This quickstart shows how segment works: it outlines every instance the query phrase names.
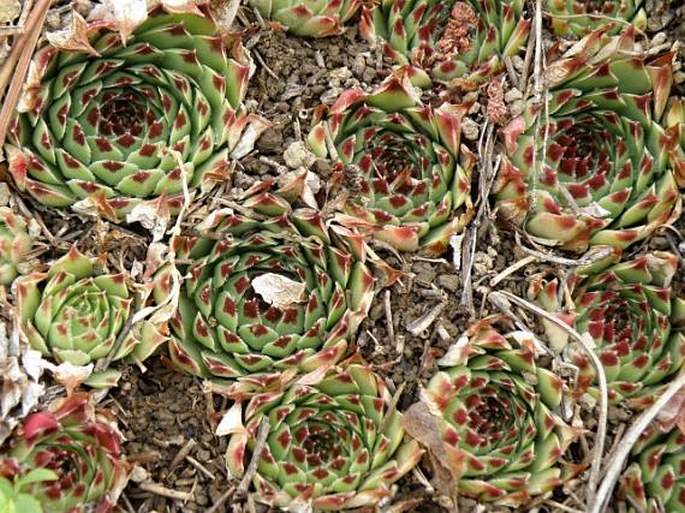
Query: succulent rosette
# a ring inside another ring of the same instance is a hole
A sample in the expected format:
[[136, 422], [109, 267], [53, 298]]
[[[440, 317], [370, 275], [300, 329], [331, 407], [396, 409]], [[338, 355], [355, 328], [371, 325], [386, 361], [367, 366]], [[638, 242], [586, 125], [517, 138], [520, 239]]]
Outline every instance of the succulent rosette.
[[414, 467], [423, 454], [416, 441], [407, 439], [401, 424], [402, 414], [396, 410], [389, 392], [381, 379], [364, 363], [349, 362], [344, 366], [325, 366], [293, 383], [283, 390], [254, 395], [243, 409], [239, 402], [229, 413], [224, 426], [218, 428], [230, 436], [226, 457], [227, 467], [233, 476], [242, 476], [254, 450], [261, 423], [268, 417], [268, 434], [252, 481], [259, 500], [272, 506], [293, 508], [311, 506], [315, 511], [328, 510], [337, 511], [377, 504], [383, 498], [391, 495], [390, 485]]
[[[83, 513], [87, 512], [106, 513], [115, 511], [116, 502], [128, 479], [128, 466], [122, 459], [120, 448], [121, 437], [110, 419], [101, 412], [96, 414], [87, 394], [79, 393], [58, 401], [59, 405], [51, 411], [43, 411], [29, 415], [19, 429], [7, 454], [0, 458], [0, 478], [11, 482], [20, 480], [33, 471], [33, 476], [39, 475], [48, 479], [24, 482], [22, 487], [23, 493], [38, 501], [44, 513]], [[36, 469], [44, 469], [36, 474]]]
[[[685, 356], [685, 298], [678, 297], [672, 287], [672, 280], [678, 269], [678, 258], [674, 254], [663, 252], [649, 253], [631, 260], [620, 261], [620, 252], [616, 251], [608, 257], [589, 266], [579, 268], [569, 279], [568, 284], [575, 311], [569, 320], [580, 333], [588, 332], [594, 341], [596, 352], [602, 364], [607, 379], [609, 398], [614, 403], [628, 398], [634, 406], [650, 404], [660, 388], [666, 385], [681, 370]], [[576, 392], [594, 391], [596, 377], [593, 366], [585, 353], [573, 350], [573, 362], [579, 369]], [[551, 311], [558, 302], [558, 282], [554, 280], [540, 289], [538, 299]]]
[[438, 362], [441, 367], [422, 391], [421, 399], [437, 419], [444, 454], [455, 463], [453, 471], [458, 492], [481, 502], [512, 506], [518, 506], [559, 486], [570, 472], [561, 459], [567, 447], [576, 437], [578, 431], [568, 425], [555, 413], [561, 402], [564, 383], [560, 377], [538, 364], [541, 344], [532, 333], [523, 331], [503, 331], [501, 327], [508, 328], [503, 319], [496, 316], [477, 321]]
[[19, 273], [18, 266], [32, 247], [32, 240], [27, 230], [27, 225], [24, 219], [6, 207], [0, 207], [0, 286], [10, 284]]
[[[167, 337], [162, 333], [163, 327], [146, 320], [132, 324], [132, 318], [137, 308], [144, 306], [145, 290], [136, 290], [123, 273], [114, 274], [106, 272], [104, 259], [91, 258], [84, 255], [73, 246], [70, 252], [52, 264], [48, 272], [27, 274], [16, 280], [17, 311], [20, 318], [20, 326], [32, 348], [60, 363], [66, 362], [79, 366], [97, 364], [100, 359], [119, 360], [125, 357], [140, 362], [147, 358]], [[94, 387], [107, 387], [115, 385], [120, 373], [114, 370], [93, 373], [86, 383]]]
[[402, 0], [382, 0], [376, 4], [363, 8], [360, 29], [362, 35], [372, 43], [382, 42], [385, 55], [397, 63], [409, 66], [415, 84], [424, 87], [430, 85], [430, 77], [442, 81], [457, 79], [460, 84], [474, 88], [504, 68], [504, 58], [513, 56], [525, 48], [530, 31], [530, 21], [523, 17], [524, 0], [481, 0], [455, 1], [432, 0], [424, 1]]
[[684, 186], [685, 153], [681, 138], [683, 126], [677, 115], [677, 106], [666, 109], [672, 81], [672, 52], [654, 58], [635, 52], [633, 28], [616, 37], [609, 37], [602, 31], [594, 32], [582, 40], [571, 54], [548, 66], [549, 98], [547, 106], [530, 101], [522, 115], [515, 119], [503, 132], [506, 151], [494, 190], [500, 214], [524, 226], [530, 234], [561, 245], [564, 249], [582, 252], [590, 245], [609, 245], [623, 248], [646, 237], [681, 212], [681, 200], [677, 186]]
[[399, 249], [410, 251], [420, 248], [433, 253], [441, 253], [447, 248], [449, 237], [461, 230], [471, 217], [470, 181], [475, 158], [460, 141], [463, 111], [460, 107], [446, 103], [437, 108], [421, 104], [418, 90], [410, 83], [407, 73], [394, 73], [374, 91], [369, 94], [354, 90], [344, 92], [330, 108], [326, 116], [313, 127], [308, 139], [312, 151], [319, 157], [329, 156], [337, 161], [338, 167], [332, 180], [333, 186], [344, 189], [337, 199], [345, 198], [342, 208], [346, 215], [340, 218], [342, 224], [372, 233], [374, 237], [387, 242]]
[[343, 30], [343, 24], [355, 14], [361, 5], [361, 0], [249, 0], [249, 5], [258, 10], [261, 15], [270, 20], [284, 25], [288, 32], [298, 36], [325, 37], [340, 34]]
[[60, 51], [49, 45], [38, 52], [21, 113], [12, 122], [6, 147], [10, 172], [19, 189], [45, 205], [63, 207], [83, 204], [113, 220], [119, 220], [143, 201], [164, 196], [173, 210], [182, 205], [184, 185], [192, 189], [228, 177], [230, 156], [249, 120], [241, 104], [250, 74], [250, 61], [240, 43], [220, 32], [205, 3], [200, 3], [192, 13], [167, 13], [162, 6], [153, 7], [147, 18], [124, 43], [118, 33], [102, 30], [103, 22], [88, 25], [92, 52]]
[[615, 33], [631, 24], [642, 30], [646, 28], [647, 17], [643, 0], [547, 0], [546, 4], [551, 20], [551, 25], [554, 32], [559, 35], [570, 35], [583, 36], [594, 30], [612, 25], [611, 31]]
[[[335, 247], [319, 213], [300, 212], [259, 221], [225, 210], [213, 213], [203, 226], [200, 236], [177, 237], [173, 244], [177, 260], [187, 263], [177, 265], [184, 276], [178, 309], [171, 321], [172, 339], [169, 344], [171, 359], [182, 370], [191, 374], [209, 378], [226, 391], [262, 389], [273, 385], [293, 373], [313, 370], [324, 364], [340, 361], [348, 347], [348, 340], [367, 313], [374, 294], [374, 279], [367, 267], [344, 248]], [[170, 268], [161, 269], [156, 294], [164, 297]]]
[[630, 462], [621, 479], [620, 486], [620, 493], [628, 504], [628, 513], [673, 513], [685, 511], [685, 434], [677, 427], [664, 433], [658, 427], [651, 425], [643, 433], [633, 448]]

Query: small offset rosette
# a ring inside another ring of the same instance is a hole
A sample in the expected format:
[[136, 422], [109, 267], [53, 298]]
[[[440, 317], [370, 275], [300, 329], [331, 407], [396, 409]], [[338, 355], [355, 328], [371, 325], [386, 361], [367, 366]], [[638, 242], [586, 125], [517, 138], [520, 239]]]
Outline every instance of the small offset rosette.
[[29, 233], [26, 221], [7, 207], [0, 207], [0, 285], [10, 285], [19, 273], [21, 265], [27, 253], [31, 250], [32, 244], [32, 239]]
[[78, 211], [96, 212], [112, 220], [119, 220], [146, 200], [165, 196], [172, 212], [182, 205], [184, 187], [197, 188], [208, 182], [225, 180], [229, 176], [231, 151], [235, 148], [249, 120], [242, 105], [250, 73], [250, 62], [240, 42], [222, 33], [210, 14], [207, 4], [203, 3], [189, 13], [167, 13], [162, 5], [152, 8], [147, 19], [123, 43], [119, 33], [102, 29], [103, 21], [89, 25], [91, 52], [61, 51], [47, 45], [36, 54], [20, 113], [12, 120], [5, 149], [9, 162], [9, 170], [18, 188], [43, 204], [56, 207], [75, 207]]
[[494, 189], [500, 214], [523, 226], [531, 234], [572, 251], [583, 252], [591, 245], [608, 245], [624, 248], [645, 238], [677, 216], [682, 208], [678, 188], [685, 185], [685, 152], [683, 144], [682, 103], [668, 101], [673, 78], [673, 52], [654, 57], [638, 52], [634, 40], [635, 29], [630, 29], [615, 37], [609, 37], [602, 31], [596, 31], [586, 37], [566, 56], [548, 65], [549, 99], [547, 105], [530, 101], [521, 116], [514, 119], [503, 131], [506, 150]]
[[450, 236], [460, 232], [473, 215], [470, 195], [471, 177], [475, 159], [470, 151], [461, 142], [461, 121], [464, 113], [462, 108], [446, 103], [437, 108], [421, 103], [418, 92], [405, 73], [396, 73], [387, 78], [376, 90], [368, 94], [354, 90], [344, 92], [311, 131], [308, 140], [313, 152], [320, 157], [328, 156], [338, 163], [331, 185], [339, 205], [345, 214], [338, 219], [342, 225], [360, 230], [405, 251], [422, 249], [432, 253], [441, 253], [446, 250]]
[[108, 513], [116, 511], [116, 503], [128, 480], [129, 466], [123, 459], [120, 448], [121, 436], [116, 428], [116, 422], [103, 411], [96, 412], [88, 394], [78, 393], [64, 399], [58, 399], [49, 410], [31, 414], [24, 420], [11, 441], [8, 452], [0, 458], [0, 482], [16, 492], [7, 506], [17, 508], [6, 510], [19, 512], [40, 511], [47, 513]]
[[108, 272], [104, 259], [87, 257], [73, 247], [68, 254], [53, 263], [47, 272], [32, 273], [19, 278], [14, 283], [20, 327], [32, 348], [38, 350], [47, 358], [60, 364], [65, 363], [88, 368], [92, 373], [85, 382], [88, 386], [105, 388], [116, 385], [121, 373], [113, 369], [100, 371], [98, 364], [105, 360], [109, 362], [126, 358], [130, 361], [141, 362], [153, 353], [156, 348], [167, 340], [162, 324], [143, 319], [133, 322], [135, 313], [145, 306], [149, 306], [147, 298], [152, 294], [151, 286], [135, 285], [125, 274]]
[[677, 513], [685, 511], [685, 435], [680, 427], [676, 426], [664, 431], [658, 423], [652, 423], [642, 434], [633, 448], [627, 468], [621, 477], [618, 496], [628, 504], [627, 513]]
[[599, 2], [594, 0], [547, 0], [546, 2], [550, 17], [552, 29], [556, 34], [564, 36], [571, 34], [577, 36], [584, 36], [593, 30], [602, 29], [608, 29], [613, 33], [617, 33], [631, 24], [643, 31], [647, 25], [647, 15], [644, 9], [644, 0], [603, 0]]
[[[632, 406], [643, 407], [651, 404], [661, 388], [667, 385], [682, 368], [685, 357], [685, 297], [678, 297], [671, 284], [678, 269], [678, 259], [676, 255], [664, 252], [653, 252], [621, 263], [619, 250], [590, 266], [581, 267], [569, 278], [568, 285], [574, 313], [567, 314], [569, 323], [580, 333], [588, 332], [594, 341], [596, 352], [602, 364], [606, 376], [610, 401], [615, 402], [628, 398]], [[579, 349], [573, 349], [573, 362], [579, 369], [576, 393], [597, 392], [597, 382], [594, 367], [585, 353]], [[548, 310], [553, 311], [559, 303], [558, 279], [538, 285], [537, 300]], [[566, 344], [566, 335], [561, 335], [560, 348]]]
[[416, 441], [406, 438], [401, 424], [402, 414], [397, 411], [390, 394], [382, 380], [364, 363], [349, 362], [342, 366], [326, 366], [299, 379], [283, 390], [255, 395], [244, 407], [239, 402], [229, 411], [218, 428], [218, 435], [230, 435], [226, 458], [228, 472], [235, 477], [242, 476], [255, 448], [261, 425], [267, 425], [268, 434], [252, 480], [258, 500], [272, 506], [295, 510], [336, 511], [373, 506], [392, 495], [391, 485], [415, 466], [423, 454]]
[[343, 30], [343, 24], [355, 14], [361, 5], [361, 0], [310, 0], [306, 1], [296, 0], [249, 0], [249, 5], [258, 10], [261, 15], [270, 20], [284, 25], [288, 32], [298, 36], [323, 37], [341, 34]]
[[433, 452], [440, 451], [439, 460], [450, 463], [445, 467], [451, 472], [456, 491], [480, 502], [512, 506], [520, 506], [555, 489], [578, 469], [563, 462], [565, 450], [578, 434], [578, 430], [570, 426], [556, 413], [561, 403], [564, 381], [551, 371], [539, 365], [539, 356], [543, 354], [540, 341], [529, 331], [508, 331], [508, 322], [497, 316], [477, 321], [455, 344], [438, 363], [441, 368], [431, 379], [421, 394], [421, 404], [426, 406], [434, 418], [441, 443]]
[[471, 0], [467, 1], [419, 0], [382, 0], [363, 7], [360, 28], [361, 34], [372, 43], [381, 43], [386, 56], [397, 63], [406, 66], [415, 85], [425, 88], [431, 84], [431, 79], [447, 81], [466, 89], [475, 89], [504, 69], [504, 59], [515, 55], [525, 49], [530, 31], [531, 22], [524, 17], [524, 0]]
[[[171, 358], [178, 368], [188, 373], [210, 379], [228, 392], [256, 390], [271, 386], [298, 372], [309, 372], [325, 364], [338, 362], [347, 351], [349, 338], [366, 316], [374, 294], [374, 279], [369, 269], [343, 247], [334, 247], [320, 213], [298, 213], [257, 221], [229, 211], [218, 211], [200, 226], [198, 236], [176, 238], [173, 243], [179, 269], [184, 276], [178, 310], [171, 321], [172, 339], [169, 346]], [[156, 294], [163, 298], [171, 267], [161, 269]]]

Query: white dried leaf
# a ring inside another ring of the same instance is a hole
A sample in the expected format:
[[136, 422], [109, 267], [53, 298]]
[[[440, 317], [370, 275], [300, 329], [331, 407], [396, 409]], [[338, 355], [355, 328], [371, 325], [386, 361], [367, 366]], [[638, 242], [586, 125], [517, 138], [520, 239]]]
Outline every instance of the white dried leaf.
[[594, 202], [578, 210], [582, 213], [594, 217], [602, 219], [611, 216], [611, 212], [597, 203], [598, 202]]
[[240, 433], [246, 433], [246, 429], [243, 424], [242, 417], [242, 407], [241, 403], [235, 403], [224, 415], [216, 429], [215, 434], [217, 436], [225, 436]]
[[115, 30], [119, 32], [122, 40], [125, 43], [128, 38], [135, 29], [143, 22], [147, 19], [147, 4], [146, 0], [103, 0], [101, 4], [95, 6], [88, 16], [89, 21], [101, 20], [113, 22]]
[[238, 160], [246, 156], [252, 151], [257, 140], [265, 130], [272, 126], [271, 122], [260, 116], [252, 115], [248, 124], [237, 143], [234, 147], [231, 153], [231, 157]]
[[10, 357], [4, 362], [2, 370], [3, 376], [2, 396], [0, 402], [0, 412], [3, 418], [7, 416], [12, 409], [21, 402], [23, 390], [29, 381], [26, 376], [22, 371], [16, 357]]
[[82, 383], [93, 373], [94, 365], [91, 363], [85, 366], [75, 365], [69, 362], [64, 362], [57, 366], [53, 366], [52, 371], [54, 379], [59, 383], [64, 386], [67, 392], [67, 395], [70, 395], [76, 387]]
[[449, 366], [462, 365], [467, 361], [469, 354], [469, 340], [467, 336], [461, 336], [448, 350], [436, 363], [441, 366]]
[[251, 284], [254, 291], [262, 297], [264, 301], [279, 308], [283, 308], [302, 301], [305, 291], [305, 285], [280, 274], [270, 273], [265, 273], [254, 278]]
[[39, 383], [33, 382], [29, 382], [26, 387], [23, 394], [21, 412], [22, 417], [26, 416], [38, 403], [45, 393], [45, 386]]
[[34, 381], [38, 381], [45, 367], [45, 360], [43, 360], [42, 355], [38, 350], [29, 349], [24, 352], [22, 359], [22, 365], [28, 376]]
[[171, 218], [168, 214], [168, 210], [160, 212], [156, 202], [143, 202], [133, 208], [131, 212], [126, 217], [127, 223], [139, 222], [144, 227], [150, 231], [155, 242], [161, 240], [166, 232]]

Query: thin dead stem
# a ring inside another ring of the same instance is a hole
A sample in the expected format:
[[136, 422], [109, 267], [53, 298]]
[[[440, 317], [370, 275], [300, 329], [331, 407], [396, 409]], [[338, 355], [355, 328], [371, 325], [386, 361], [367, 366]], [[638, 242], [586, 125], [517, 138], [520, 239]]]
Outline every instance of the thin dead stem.
[[255, 444], [252, 453], [252, 457], [247, 469], [236, 490], [236, 495], [243, 495], [247, 490], [253, 477], [257, 470], [257, 466], [263, 451], [269, 431], [270, 424], [268, 416], [264, 416], [260, 423]]
[[25, 33], [21, 35], [15, 43], [9, 56], [0, 72], [0, 99], [5, 91], [9, 81], [9, 85], [0, 114], [0, 148], [4, 144], [12, 113], [19, 99], [31, 58], [36, 45], [51, 2], [51, 0], [40, 0], [31, 12], [30, 21], [26, 24]]
[[[461, 246], [461, 282], [462, 286], [461, 301], [472, 314], [474, 312], [473, 297], [472, 272], [478, 236], [478, 231], [484, 220], [489, 210], [488, 197], [493, 186], [501, 160], [499, 156], [493, 166], [494, 140], [494, 125], [486, 120], [478, 146], [480, 175], [478, 183], [479, 195], [477, 202], [477, 210], [473, 220], [464, 234]], [[485, 141], [483, 144], [483, 133], [485, 133]]]

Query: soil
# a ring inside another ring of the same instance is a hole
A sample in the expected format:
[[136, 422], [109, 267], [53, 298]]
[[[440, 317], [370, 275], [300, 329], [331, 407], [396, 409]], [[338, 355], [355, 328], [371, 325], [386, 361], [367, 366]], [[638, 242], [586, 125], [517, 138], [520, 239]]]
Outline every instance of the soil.
[[[122, 497], [122, 509], [133, 512], [264, 512], [267, 508], [256, 503], [252, 494], [236, 495], [237, 480], [229, 479], [224, 462], [227, 439], [213, 435], [216, 425], [230, 405], [224, 398], [205, 392], [201, 380], [175, 372], [162, 354], [145, 361], [145, 368], [125, 367], [121, 385], [102, 401], [117, 414], [128, 460], [142, 467], [165, 492], [139, 484], [141, 479], [132, 479]], [[386, 379], [392, 391], [404, 386], [398, 405], [402, 410], [416, 401], [418, 388], [437, 370], [435, 362], [475, 318], [499, 312], [488, 300], [492, 279], [526, 256], [521, 246], [534, 247], [524, 238], [517, 242], [515, 227], [487, 216], [478, 233], [472, 276], [473, 310], [463, 302], [463, 285], [451, 252], [439, 259], [413, 255], [398, 255], [381, 244], [373, 247], [386, 262], [405, 273], [402, 279], [379, 293], [354, 342], [363, 357]], [[259, 30], [244, 41], [255, 61], [256, 72], [249, 86], [248, 107], [274, 123], [256, 143], [255, 151], [241, 160], [230, 185], [219, 192], [235, 199], [258, 180], [282, 174], [283, 152], [290, 144], [306, 137], [316, 106], [333, 102], [342, 91], [356, 87], [368, 90], [381, 81], [387, 73], [376, 51], [369, 48], [352, 24], [343, 36], [316, 40], [291, 37], [279, 32]], [[141, 228], [82, 222], [71, 216], [31, 205], [55, 238], [36, 254], [44, 260], [63, 253], [74, 242], [108, 254], [113, 265], [129, 269], [133, 262], [143, 260], [151, 237]], [[436, 492], [420, 481], [419, 474], [432, 477], [426, 463], [418, 473], [410, 473], [395, 485], [394, 507], [386, 511], [449, 512]], [[685, 39], [685, 8], [676, 2], [651, 2], [650, 35], [662, 31], [670, 42]], [[526, 276], [564, 271], [558, 264], [539, 261], [507, 274], [496, 286], [527, 298]], [[562, 512], [554, 503], [581, 510], [585, 474], [581, 473], [553, 495], [552, 501], [536, 505], [529, 511]], [[673, 251], [673, 244], [681, 246], [681, 262], [685, 253], [685, 219], [681, 218], [670, 228], [631, 249], [634, 254], [648, 248]], [[587, 446], [591, 446], [595, 411], [588, 409], [580, 414], [589, 434], [568, 451], [575, 462], [587, 461]], [[611, 409], [607, 445], [611, 449], [619, 429], [634, 417], [629, 410]], [[437, 307], [442, 309], [436, 320], [416, 335], [408, 330], [420, 317]], [[513, 312], [524, 323], [542, 332], [537, 319], [517, 308]], [[459, 503], [459, 512], [508, 511], [494, 508], [480, 509], [466, 499]], [[330, 163], [319, 159], [313, 169], [324, 181], [330, 169]], [[485, 112], [478, 102], [469, 115], [474, 124], [482, 121]], [[685, 272], [677, 276], [675, 288], [685, 294]], [[680, 70], [675, 88], [685, 93], [685, 77]], [[176, 498], [163, 496], [168, 490], [179, 494]], [[475, 142], [465, 134], [465, 141], [475, 149]], [[507, 101], [511, 109], [517, 98]]]

